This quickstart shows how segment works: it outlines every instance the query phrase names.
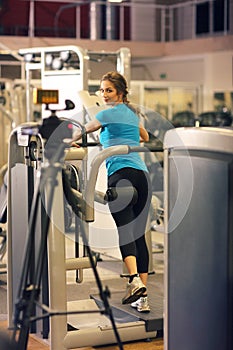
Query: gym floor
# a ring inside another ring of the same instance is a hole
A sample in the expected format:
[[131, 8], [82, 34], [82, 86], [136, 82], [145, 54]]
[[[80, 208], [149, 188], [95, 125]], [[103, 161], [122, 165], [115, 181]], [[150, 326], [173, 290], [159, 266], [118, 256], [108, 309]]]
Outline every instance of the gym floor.
[[[131, 342], [124, 344], [124, 350], [138, 350], [142, 348], [143, 346], [143, 350], [163, 350], [164, 348], [163, 343], [163, 339], [161, 338], [156, 338], [149, 340], [145, 341], [141, 341]], [[47, 344], [42, 340], [36, 336], [34, 335], [30, 335], [29, 338], [27, 349], [30, 350], [49, 350], [50, 348], [48, 344]], [[117, 350], [120, 348], [116, 345], [107, 345], [105, 346], [93, 347], [89, 347], [75, 348], [78, 350]], [[1, 331], [5, 331], [9, 336], [11, 335], [10, 331], [7, 328], [7, 322], [5, 321], [1, 321], [0, 324], [0, 329]], [[7, 349], [0, 349], [3, 350], [9, 350]]]
[[[100, 255], [101, 259], [97, 264], [98, 272], [102, 281], [103, 287], [108, 286], [111, 292], [122, 291], [124, 292], [126, 282], [125, 278], [119, 277], [122, 273], [122, 261], [117, 257], [110, 255], [104, 253]], [[68, 301], [88, 299], [92, 295], [98, 294], [98, 289], [95, 283], [93, 271], [89, 269], [84, 270], [83, 281], [80, 285], [75, 282], [76, 276], [74, 271], [67, 271], [67, 295]], [[149, 280], [152, 280], [154, 288], [150, 293], [160, 294], [163, 293], [163, 250], [155, 244], [152, 239], [153, 252], [152, 256], [153, 260], [154, 273], [149, 276]], [[0, 331], [4, 331], [8, 334], [12, 333], [7, 328], [7, 275], [3, 273], [0, 276]], [[143, 350], [163, 350], [163, 338], [158, 334], [157, 338], [129, 342], [124, 344], [124, 350], [134, 350], [143, 348]], [[30, 334], [27, 350], [44, 350], [49, 349], [49, 340], [43, 339], [37, 334]], [[105, 345], [93, 347], [82, 347], [76, 349], [89, 350], [97, 349], [102, 350], [116, 350], [120, 348], [115, 344], [113, 345]], [[68, 239], [67, 249], [70, 250], [69, 244], [71, 244]], [[109, 301], [111, 305], [111, 297]]]

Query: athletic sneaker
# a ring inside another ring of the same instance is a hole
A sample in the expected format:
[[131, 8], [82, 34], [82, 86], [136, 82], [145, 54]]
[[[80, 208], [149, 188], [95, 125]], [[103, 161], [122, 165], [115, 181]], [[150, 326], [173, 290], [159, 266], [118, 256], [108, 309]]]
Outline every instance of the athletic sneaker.
[[132, 303], [131, 302], [131, 307], [136, 308], [138, 312], [146, 313], [150, 312], [150, 307], [148, 302], [148, 298], [143, 296], [141, 297], [136, 301]]
[[136, 301], [137, 300], [146, 292], [146, 287], [142, 282], [140, 278], [141, 277], [134, 277], [132, 282], [130, 284], [129, 282], [127, 283], [126, 294], [122, 300], [122, 304], [129, 304]]

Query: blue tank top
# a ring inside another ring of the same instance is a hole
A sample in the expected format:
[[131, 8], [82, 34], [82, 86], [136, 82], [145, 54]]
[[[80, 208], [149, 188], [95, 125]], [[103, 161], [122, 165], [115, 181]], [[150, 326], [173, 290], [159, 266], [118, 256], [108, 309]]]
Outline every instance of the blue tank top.
[[[96, 119], [99, 121], [102, 126], [100, 137], [100, 141], [104, 149], [112, 146], [122, 145], [135, 146], [140, 146], [139, 119], [137, 115], [126, 105], [122, 103], [110, 108], [105, 109], [101, 111], [96, 115]], [[106, 164], [108, 176], [123, 168], [129, 167], [134, 168], [139, 170], [148, 171], [146, 166], [138, 152], [133, 152], [125, 155], [115, 155], [110, 157], [106, 159]]]

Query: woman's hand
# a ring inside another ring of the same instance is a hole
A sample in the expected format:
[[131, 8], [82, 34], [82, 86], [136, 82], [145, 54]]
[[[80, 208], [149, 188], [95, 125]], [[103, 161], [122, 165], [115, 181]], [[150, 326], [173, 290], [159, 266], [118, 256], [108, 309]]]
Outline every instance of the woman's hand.
[[79, 147], [81, 147], [78, 143], [74, 142], [71, 142], [71, 147], [81, 148]]
[[83, 131], [88, 134], [89, 133], [96, 131], [101, 128], [102, 125], [101, 125], [97, 119], [94, 119], [84, 125], [83, 129], [78, 128], [73, 134], [71, 144], [71, 146], [78, 147], [78, 148], [81, 146], [76, 143], [76, 142], [82, 138], [83, 132]]
[[147, 131], [143, 126], [141, 122], [139, 125], [140, 135], [140, 142], [148, 142], [149, 140], [149, 135]]
[[82, 134], [82, 130], [80, 129], [78, 129], [73, 133], [72, 138], [72, 143], [74, 143], [74, 142], [79, 140], [80, 138], [81, 140]]

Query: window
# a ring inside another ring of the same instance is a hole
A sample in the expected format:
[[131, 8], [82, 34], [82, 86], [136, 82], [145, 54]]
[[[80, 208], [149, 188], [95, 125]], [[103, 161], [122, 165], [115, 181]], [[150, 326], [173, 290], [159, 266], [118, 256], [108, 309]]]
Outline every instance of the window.
[[209, 2], [205, 2], [207, 3], [198, 4], [196, 8], [196, 34], [202, 34], [207, 33], [209, 32], [210, 22], [209, 24], [210, 14], [210, 6]]
[[196, 9], [196, 35], [200, 34], [213, 33], [221, 32], [229, 30], [229, 0], [215, 0], [213, 1], [207, 1], [203, 3], [197, 4]]
[[229, 0], [215, 0], [213, 3], [213, 16], [214, 22], [213, 27], [214, 25], [213, 31], [216, 32], [220, 32], [225, 30], [229, 30]]

